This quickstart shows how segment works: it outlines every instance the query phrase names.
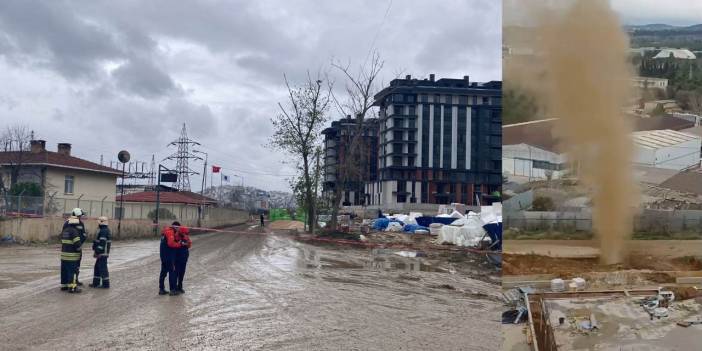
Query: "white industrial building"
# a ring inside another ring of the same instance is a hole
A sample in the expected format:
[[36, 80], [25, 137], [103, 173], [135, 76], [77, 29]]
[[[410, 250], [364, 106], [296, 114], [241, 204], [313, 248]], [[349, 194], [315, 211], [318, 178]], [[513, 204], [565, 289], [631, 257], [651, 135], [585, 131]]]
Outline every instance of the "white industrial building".
[[546, 150], [538, 147], [522, 143], [520, 144], [503, 146], [503, 158], [502, 162], [503, 168], [503, 173], [509, 177], [517, 177], [529, 180], [559, 179], [564, 175], [567, 170], [566, 159], [565, 154], [550, 150]]
[[558, 140], [552, 134], [554, 119], [546, 119], [507, 125], [503, 125], [503, 137], [502, 164], [503, 174], [513, 181], [524, 181], [554, 179], [561, 178], [568, 170], [565, 153], [560, 147]]
[[657, 130], [634, 132], [633, 137], [635, 148], [634, 163], [638, 165], [660, 168], [679, 170], [700, 164], [700, 151], [702, 147], [702, 137], [667, 129], [665, 130]]

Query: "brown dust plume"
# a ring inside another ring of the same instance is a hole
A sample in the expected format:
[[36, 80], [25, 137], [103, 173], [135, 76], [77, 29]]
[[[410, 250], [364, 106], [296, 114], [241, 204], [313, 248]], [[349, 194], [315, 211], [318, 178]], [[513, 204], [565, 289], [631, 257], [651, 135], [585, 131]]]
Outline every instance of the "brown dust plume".
[[[634, 210], [633, 206], [637, 188], [633, 180], [631, 128], [622, 112], [622, 107], [631, 100], [631, 71], [627, 61], [628, 41], [616, 16], [605, 0], [576, 0], [566, 8], [543, 10], [537, 15], [535, 49], [540, 57], [538, 78], [526, 83], [540, 99], [548, 115], [559, 118], [553, 135], [560, 139], [577, 175], [592, 191], [594, 229], [600, 244], [602, 262], [608, 264], [621, 262], [625, 254], [625, 242], [632, 231]], [[507, 70], [506, 80], [516, 77], [534, 76], [534, 72], [511, 75]], [[535, 68], [526, 64], [519, 70]]]

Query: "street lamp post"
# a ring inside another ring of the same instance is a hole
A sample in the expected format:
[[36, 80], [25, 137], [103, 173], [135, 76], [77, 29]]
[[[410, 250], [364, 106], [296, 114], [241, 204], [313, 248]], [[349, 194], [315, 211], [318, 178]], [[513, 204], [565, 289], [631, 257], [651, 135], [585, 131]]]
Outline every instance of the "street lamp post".
[[120, 206], [120, 210], [119, 214], [118, 223], [117, 237], [120, 238], [121, 236], [121, 221], [123, 217], [124, 211], [124, 205], [123, 207], [124, 199], [124, 192], [125, 170], [125, 165], [130, 159], [130, 155], [128, 151], [123, 150], [118, 153], [118, 159], [122, 164], [122, 172], [121, 187]]

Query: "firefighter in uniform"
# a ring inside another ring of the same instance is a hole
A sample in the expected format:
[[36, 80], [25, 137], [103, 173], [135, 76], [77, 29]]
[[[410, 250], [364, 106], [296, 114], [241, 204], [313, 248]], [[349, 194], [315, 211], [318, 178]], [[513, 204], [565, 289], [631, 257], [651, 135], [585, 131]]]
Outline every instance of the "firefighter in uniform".
[[175, 256], [176, 282], [177, 292], [181, 294], [185, 293], [183, 289], [183, 281], [186, 269], [188, 259], [189, 255], [189, 250], [192, 246], [192, 242], [189, 236], [189, 232], [188, 227], [180, 226], [176, 234], [176, 239], [180, 245], [181, 248], [175, 249]]
[[[74, 226], [79, 232], [80, 241], [81, 245], [86, 241], [85, 226], [81, 219], [84, 214], [81, 208], [74, 208], [72, 211], [71, 216], [64, 224], [63, 229], [66, 229], [69, 225], [69, 220], [73, 218], [78, 220], [78, 224]], [[79, 270], [80, 272], [80, 266], [82, 259], [82, 252], [78, 260], [76, 270], [76, 282], [78, 286], [83, 286], [83, 283], [78, 280]]]
[[94, 268], [93, 282], [88, 286], [96, 288], [109, 288], [110, 286], [109, 275], [107, 261], [111, 246], [111, 233], [108, 227], [108, 219], [103, 216], [98, 218], [98, 222], [99, 228], [94, 241], [93, 242], [93, 249], [96, 260]]
[[[159, 277], [159, 295], [164, 295], [168, 294], [172, 296], [178, 295], [177, 286], [177, 280], [175, 268], [175, 258], [176, 250], [180, 248], [180, 243], [175, 239], [180, 226], [180, 222], [174, 221], [172, 225], [165, 228], [162, 232], [160, 247], [161, 269]], [[166, 291], [164, 281], [167, 275], [169, 279], [169, 286], [170, 292]]]
[[77, 284], [77, 277], [78, 275], [77, 268], [80, 261], [82, 243], [79, 230], [80, 222], [77, 218], [73, 217], [68, 219], [61, 234], [61, 290], [73, 293], [80, 293], [81, 291]]

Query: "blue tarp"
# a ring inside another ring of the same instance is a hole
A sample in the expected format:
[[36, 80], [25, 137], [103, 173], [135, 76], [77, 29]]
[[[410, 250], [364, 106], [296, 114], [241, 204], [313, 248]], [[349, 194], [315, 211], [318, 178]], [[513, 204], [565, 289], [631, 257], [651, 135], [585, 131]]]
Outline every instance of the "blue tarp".
[[456, 218], [446, 217], [433, 217], [423, 216], [421, 217], [417, 217], [416, 220], [417, 224], [424, 227], [428, 227], [433, 223], [440, 223], [446, 225], [448, 225], [452, 223], [456, 220]]
[[400, 225], [404, 225], [405, 224], [401, 222], [396, 220], [391, 220], [387, 218], [377, 218], [373, 223], [372, 227], [376, 230], [380, 230], [381, 231], [385, 230], [388, 226], [390, 222], [396, 222], [402, 224]]
[[491, 250], [502, 251], [502, 225], [501, 221], [496, 223], [490, 223], [483, 225], [483, 227], [492, 241]]

